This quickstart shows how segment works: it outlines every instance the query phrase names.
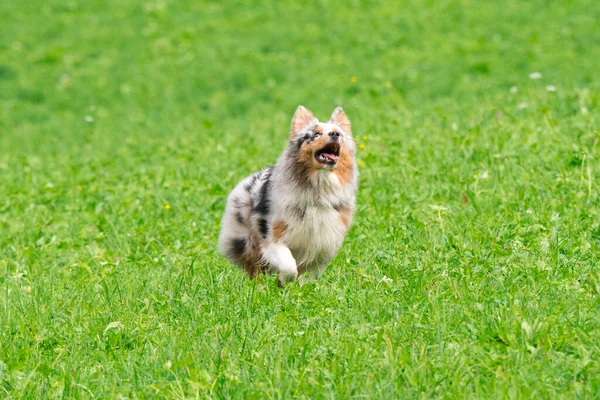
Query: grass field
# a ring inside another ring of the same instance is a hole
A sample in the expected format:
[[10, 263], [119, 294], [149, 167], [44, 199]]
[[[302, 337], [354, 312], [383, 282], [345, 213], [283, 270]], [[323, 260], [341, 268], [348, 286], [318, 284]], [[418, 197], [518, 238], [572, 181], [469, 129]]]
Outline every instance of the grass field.
[[[1, 1], [0, 66], [0, 398], [283, 398], [598, 398], [600, 391], [600, 163], [600, 1], [351, 1], [267, 2], [99, 1]], [[319, 281], [303, 286], [292, 284], [280, 291], [271, 277], [263, 285], [250, 280], [215, 252], [218, 229], [227, 194], [240, 179], [274, 161], [285, 146], [291, 115], [301, 103], [323, 118], [341, 104], [351, 119], [358, 143], [361, 177], [356, 221], [339, 255]]]

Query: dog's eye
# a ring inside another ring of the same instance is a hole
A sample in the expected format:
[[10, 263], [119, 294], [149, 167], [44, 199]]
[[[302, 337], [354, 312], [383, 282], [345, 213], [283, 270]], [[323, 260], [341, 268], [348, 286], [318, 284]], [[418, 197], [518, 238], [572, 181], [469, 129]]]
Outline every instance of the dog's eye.
[[317, 132], [314, 134], [314, 138], [317, 138], [321, 136], [322, 134], [321, 132]]

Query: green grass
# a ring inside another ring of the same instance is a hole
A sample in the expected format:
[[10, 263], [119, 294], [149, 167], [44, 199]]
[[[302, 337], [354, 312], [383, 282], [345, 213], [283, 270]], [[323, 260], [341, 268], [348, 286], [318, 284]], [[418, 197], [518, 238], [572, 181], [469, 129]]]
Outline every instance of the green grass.
[[[600, 209], [598, 205], [600, 118], [600, 29], [600, 3], [596, 1], [310, 1], [303, 8], [289, 2], [234, 2], [29, 0], [1, 2], [0, 71], [0, 398], [492, 398], [597, 398], [600, 388]], [[320, 280], [302, 287], [293, 283], [280, 292], [271, 277], [261, 286], [216, 254], [216, 240], [226, 195], [240, 179], [274, 161], [285, 146], [291, 115], [299, 103], [325, 118], [339, 103], [348, 112], [360, 145], [361, 183], [355, 224], [338, 256]], [[542, 79], [529, 79], [531, 72], [541, 72]]]

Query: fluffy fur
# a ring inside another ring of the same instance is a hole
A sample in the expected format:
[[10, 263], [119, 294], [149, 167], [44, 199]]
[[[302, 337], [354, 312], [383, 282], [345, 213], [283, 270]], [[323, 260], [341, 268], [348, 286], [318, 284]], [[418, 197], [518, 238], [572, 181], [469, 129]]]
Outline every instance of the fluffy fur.
[[302, 277], [304, 281], [318, 277], [337, 253], [351, 224], [355, 206], [358, 172], [355, 160], [356, 146], [352, 137], [350, 122], [341, 107], [336, 108], [328, 122], [319, 122], [308, 109], [299, 106], [292, 120], [292, 127], [287, 147], [274, 166], [268, 167], [246, 178], [235, 187], [228, 198], [219, 239], [219, 251], [232, 262], [243, 268], [252, 279], [261, 273], [278, 273], [280, 284]]

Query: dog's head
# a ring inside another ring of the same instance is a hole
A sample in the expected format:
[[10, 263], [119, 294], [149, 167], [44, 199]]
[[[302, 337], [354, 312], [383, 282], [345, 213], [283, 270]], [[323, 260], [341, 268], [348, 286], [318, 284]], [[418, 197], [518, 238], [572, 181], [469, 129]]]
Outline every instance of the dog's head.
[[326, 169], [336, 173], [340, 178], [345, 180], [354, 167], [354, 156], [357, 148], [351, 134], [351, 123], [340, 106], [336, 108], [327, 122], [319, 122], [310, 111], [302, 106], [299, 106], [294, 114], [289, 141], [289, 148], [295, 155], [297, 167], [306, 171], [310, 175], [321, 169]]

